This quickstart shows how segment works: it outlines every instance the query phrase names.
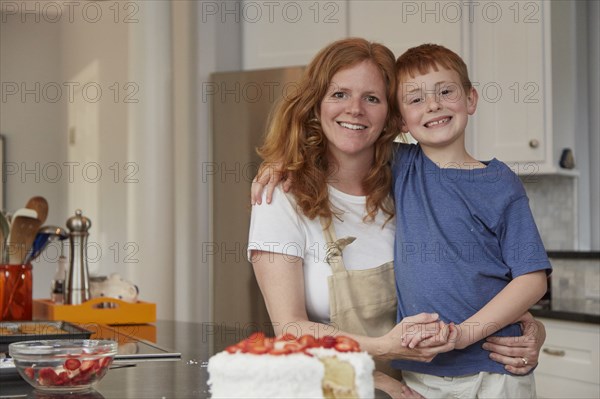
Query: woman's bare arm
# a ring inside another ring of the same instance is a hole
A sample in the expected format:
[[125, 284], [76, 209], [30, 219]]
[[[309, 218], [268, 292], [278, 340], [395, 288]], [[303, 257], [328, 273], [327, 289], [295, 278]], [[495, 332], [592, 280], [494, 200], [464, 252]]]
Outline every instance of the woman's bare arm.
[[[425, 313], [405, 318], [388, 333], [380, 337], [369, 337], [341, 331], [329, 325], [310, 321], [306, 313], [304, 290], [304, 278], [301, 258], [261, 251], [252, 251], [252, 261], [257, 280], [262, 293], [276, 334], [287, 332], [312, 335], [316, 337], [321, 337], [327, 335], [346, 335], [356, 340], [362, 348], [373, 356], [384, 360], [399, 359], [422, 361], [431, 361], [436, 355], [453, 349], [456, 336], [456, 332], [450, 334], [437, 320], [438, 316]], [[430, 335], [440, 334], [431, 346], [425, 347], [409, 348], [402, 346], [401, 341], [402, 334], [416, 329], [422, 329]]]

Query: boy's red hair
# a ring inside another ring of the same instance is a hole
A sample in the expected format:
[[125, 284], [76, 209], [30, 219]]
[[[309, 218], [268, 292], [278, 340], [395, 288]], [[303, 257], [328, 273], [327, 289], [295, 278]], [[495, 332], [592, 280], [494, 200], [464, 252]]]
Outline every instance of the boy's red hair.
[[468, 75], [467, 66], [460, 56], [447, 48], [440, 45], [432, 44], [424, 44], [409, 49], [399, 56], [396, 62], [396, 70], [398, 79], [400, 83], [408, 76], [412, 78], [417, 76], [427, 74], [431, 69], [438, 71], [440, 67], [457, 72], [466, 93], [473, 87]]

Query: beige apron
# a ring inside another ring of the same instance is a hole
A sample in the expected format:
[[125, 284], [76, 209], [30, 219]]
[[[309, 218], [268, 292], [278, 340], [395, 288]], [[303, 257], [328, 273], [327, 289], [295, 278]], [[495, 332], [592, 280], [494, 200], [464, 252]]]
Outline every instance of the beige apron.
[[[337, 240], [333, 220], [328, 226], [326, 221], [321, 218], [321, 224], [327, 244], [326, 262], [331, 266], [332, 274], [328, 279], [330, 310], [330, 323], [341, 331], [373, 337], [381, 336], [387, 333], [396, 325], [397, 309], [397, 300], [393, 260], [375, 268], [360, 270], [347, 270], [342, 259], [342, 250], [354, 241], [356, 237], [345, 237]], [[401, 371], [391, 367], [388, 361], [379, 360], [375, 359], [376, 368], [402, 382]]]
[[354, 241], [355, 237], [345, 237], [338, 240], [332, 221], [327, 228], [327, 222], [321, 219], [321, 223], [327, 244], [326, 261], [332, 269], [332, 275], [328, 277], [330, 308], [330, 323], [342, 331], [374, 337], [381, 336], [390, 331], [396, 324], [397, 301], [393, 266], [393, 262], [388, 262], [375, 268], [360, 270], [347, 270], [342, 259], [342, 250]]
[[[330, 323], [341, 331], [373, 337], [381, 336], [387, 333], [396, 325], [397, 306], [393, 260], [375, 268], [360, 270], [347, 270], [342, 259], [342, 250], [354, 241], [356, 237], [345, 237], [337, 240], [333, 221], [327, 227], [327, 222], [321, 219], [321, 223], [327, 244], [326, 262], [331, 266], [332, 274], [328, 279], [330, 310]], [[401, 381], [402, 379], [401, 370], [393, 369], [388, 361], [379, 360], [375, 359], [376, 369], [381, 371]]]

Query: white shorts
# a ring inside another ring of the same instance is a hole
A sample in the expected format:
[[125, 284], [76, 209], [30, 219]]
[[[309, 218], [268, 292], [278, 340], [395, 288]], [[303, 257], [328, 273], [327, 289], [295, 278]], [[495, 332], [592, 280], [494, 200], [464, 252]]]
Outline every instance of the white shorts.
[[535, 381], [533, 373], [525, 376], [519, 376], [485, 372], [481, 372], [477, 374], [455, 377], [443, 377], [407, 371], [403, 371], [402, 374], [404, 380], [408, 386], [416, 391], [427, 399], [444, 398], [492, 398], [496, 399], [501, 398], [536, 398]]

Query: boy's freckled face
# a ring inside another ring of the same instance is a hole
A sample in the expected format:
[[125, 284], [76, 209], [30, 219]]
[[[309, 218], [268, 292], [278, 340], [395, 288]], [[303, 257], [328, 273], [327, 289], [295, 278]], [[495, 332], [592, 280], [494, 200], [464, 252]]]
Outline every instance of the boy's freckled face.
[[461, 145], [468, 119], [468, 115], [472, 115], [475, 111], [477, 102], [477, 93], [473, 88], [466, 94], [457, 72], [439, 67], [439, 71], [431, 70], [425, 74], [414, 77], [408, 76], [401, 76], [398, 91], [400, 110], [403, 119], [402, 132], [409, 132], [422, 146], [445, 147], [459, 140]]

